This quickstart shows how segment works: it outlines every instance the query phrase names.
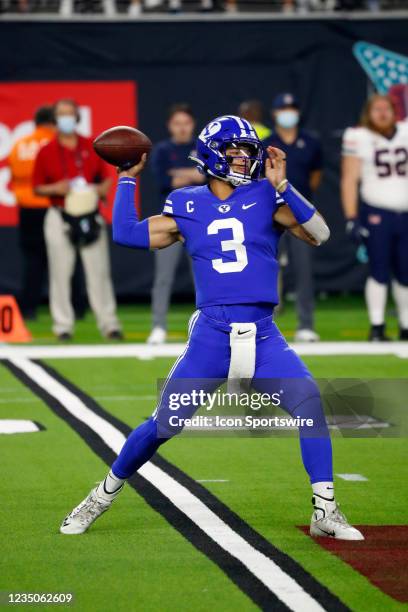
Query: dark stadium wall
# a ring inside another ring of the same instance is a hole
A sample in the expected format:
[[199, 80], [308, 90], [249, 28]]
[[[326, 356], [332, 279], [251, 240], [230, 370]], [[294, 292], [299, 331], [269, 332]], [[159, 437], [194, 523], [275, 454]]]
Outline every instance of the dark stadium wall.
[[[306, 20], [190, 22], [64, 22], [0, 22], [0, 49], [3, 60], [0, 67], [0, 81], [134, 80], [138, 83], [139, 125], [155, 142], [165, 137], [165, 117], [167, 106], [176, 101], [188, 101], [196, 111], [198, 127], [219, 114], [235, 112], [240, 101], [246, 98], [259, 98], [268, 106], [277, 92], [289, 90], [298, 95], [302, 105], [304, 126], [320, 135], [324, 148], [325, 164], [323, 184], [316, 198], [317, 204], [332, 228], [332, 237], [328, 244], [316, 251], [316, 280], [318, 289], [331, 291], [354, 290], [362, 287], [366, 268], [355, 261], [355, 249], [345, 238], [338, 190], [341, 135], [345, 127], [356, 123], [362, 105], [371, 87], [364, 72], [352, 54], [352, 44], [364, 40], [408, 56], [408, 20], [395, 19], [351, 20]], [[113, 265], [115, 284], [119, 296], [148, 297], [153, 273], [153, 254], [130, 251], [113, 246]], [[18, 292], [19, 265], [16, 229], [0, 227], [0, 292]], [[148, 170], [141, 181], [143, 215], [159, 211], [159, 202], [152, 177]], [[178, 276], [175, 293], [183, 293], [191, 289], [187, 265]], [[120, 99], [112, 99], [112, 105], [120, 104]]]

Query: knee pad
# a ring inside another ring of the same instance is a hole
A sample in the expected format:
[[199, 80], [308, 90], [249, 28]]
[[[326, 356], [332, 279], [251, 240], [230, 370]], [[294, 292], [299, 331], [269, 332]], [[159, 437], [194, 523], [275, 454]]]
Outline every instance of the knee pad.
[[316, 396], [306, 399], [295, 411], [294, 416], [303, 420], [303, 424], [299, 426], [299, 431], [301, 438], [330, 438], [322, 403], [321, 398]]
[[298, 408], [308, 400], [316, 398], [320, 401], [320, 392], [316, 382], [310, 375], [302, 378], [292, 378], [282, 379], [281, 382], [280, 396], [281, 406], [284, 409], [294, 417]]
[[287, 411], [295, 418], [302, 419], [302, 424], [299, 425], [299, 430], [301, 437], [318, 438], [329, 437], [329, 433], [324, 412], [319, 388], [315, 380], [311, 377], [304, 377], [306, 378], [287, 379], [288, 385], [288, 393], [283, 392], [281, 396], [282, 406]]

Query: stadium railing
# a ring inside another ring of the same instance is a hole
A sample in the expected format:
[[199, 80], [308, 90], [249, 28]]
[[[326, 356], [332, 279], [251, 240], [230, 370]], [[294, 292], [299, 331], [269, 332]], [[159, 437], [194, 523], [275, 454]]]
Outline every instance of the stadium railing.
[[56, 17], [67, 18], [83, 15], [92, 15], [110, 18], [131, 17], [136, 18], [187, 17], [200, 12], [214, 18], [223, 14], [236, 18], [252, 15], [256, 17], [268, 15], [272, 17], [285, 16], [302, 16], [309, 15], [314, 17], [344, 14], [350, 14], [357, 18], [361, 16], [381, 17], [385, 13], [389, 16], [403, 13], [408, 14], [408, 0], [0, 0], [0, 16], [26, 17], [38, 15], [44, 17], [48, 15]]

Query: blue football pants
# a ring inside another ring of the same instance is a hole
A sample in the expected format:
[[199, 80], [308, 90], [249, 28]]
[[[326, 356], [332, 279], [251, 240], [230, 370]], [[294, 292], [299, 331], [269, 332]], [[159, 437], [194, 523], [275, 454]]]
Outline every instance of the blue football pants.
[[[166, 424], [172, 412], [169, 408], [169, 395], [174, 391], [191, 392], [200, 382], [200, 388], [212, 393], [228, 376], [231, 355], [230, 340], [230, 325], [214, 319], [197, 310], [190, 320], [188, 345], [173, 366], [162, 391], [158, 405], [153, 415], [130, 434], [112, 468], [114, 474], [119, 478], [128, 478], [155, 454], [157, 448], [175, 434], [166, 431]], [[331, 441], [325, 419], [318, 387], [303, 362], [289, 346], [270, 316], [256, 321], [256, 347], [255, 370], [252, 386], [259, 392], [273, 393], [283, 391], [284, 409], [293, 417], [313, 419], [313, 427], [299, 427], [302, 461], [312, 483], [333, 480]], [[191, 417], [194, 411], [187, 408], [185, 413]], [[193, 379], [190, 386], [188, 379]]]

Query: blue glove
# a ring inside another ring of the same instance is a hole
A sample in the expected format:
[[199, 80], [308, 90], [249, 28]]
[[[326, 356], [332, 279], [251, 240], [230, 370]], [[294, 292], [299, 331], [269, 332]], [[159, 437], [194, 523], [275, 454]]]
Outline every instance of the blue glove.
[[363, 243], [364, 239], [368, 238], [369, 234], [368, 229], [361, 225], [361, 224], [357, 218], [352, 219], [348, 219], [346, 223], [346, 233], [355, 243], [359, 245]]
[[356, 258], [359, 263], [363, 264], [367, 264], [369, 260], [367, 249], [365, 245], [364, 244], [360, 244], [360, 245], [357, 249], [356, 254]]

